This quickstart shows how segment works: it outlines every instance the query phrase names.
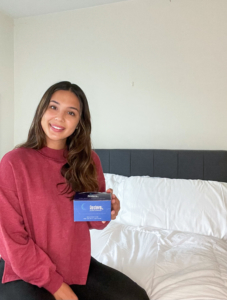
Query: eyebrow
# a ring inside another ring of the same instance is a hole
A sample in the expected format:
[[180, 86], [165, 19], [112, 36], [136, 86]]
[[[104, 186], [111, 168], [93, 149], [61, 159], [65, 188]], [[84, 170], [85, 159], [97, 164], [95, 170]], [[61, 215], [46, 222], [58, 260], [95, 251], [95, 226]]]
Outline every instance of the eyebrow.
[[[60, 105], [59, 102], [58, 102], [54, 100], [50, 100], [50, 102], [53, 102], [59, 105]], [[74, 110], [77, 110], [79, 113], [79, 110], [77, 108], [73, 107], [67, 107]]]

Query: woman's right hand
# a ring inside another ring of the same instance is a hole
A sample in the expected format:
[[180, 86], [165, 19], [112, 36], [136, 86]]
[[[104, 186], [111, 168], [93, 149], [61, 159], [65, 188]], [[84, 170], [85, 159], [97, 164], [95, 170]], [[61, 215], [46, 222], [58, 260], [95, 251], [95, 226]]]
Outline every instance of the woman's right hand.
[[54, 296], [56, 300], [79, 300], [75, 293], [73, 291], [70, 287], [70, 286], [63, 282], [61, 286], [53, 295]]

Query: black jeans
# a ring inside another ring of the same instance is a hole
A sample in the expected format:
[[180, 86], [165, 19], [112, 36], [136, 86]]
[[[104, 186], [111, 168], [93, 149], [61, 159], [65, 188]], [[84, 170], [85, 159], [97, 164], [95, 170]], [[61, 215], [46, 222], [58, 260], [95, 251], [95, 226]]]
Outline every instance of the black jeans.
[[[103, 264], [99, 263], [95, 258], [91, 258], [90, 268], [86, 285], [72, 285], [70, 286], [80, 300], [150, 300], [144, 290], [129, 278], [120, 272]], [[1, 258], [0, 263], [0, 300], [55, 300], [54, 296], [45, 289], [36, 286], [23, 281], [24, 280], [19, 280], [3, 284], [1, 283], [4, 267], [4, 262]]]

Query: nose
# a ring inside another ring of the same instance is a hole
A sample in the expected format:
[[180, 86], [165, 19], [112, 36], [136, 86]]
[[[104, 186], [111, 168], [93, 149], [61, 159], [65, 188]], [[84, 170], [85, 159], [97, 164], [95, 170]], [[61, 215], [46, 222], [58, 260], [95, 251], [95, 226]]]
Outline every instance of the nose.
[[55, 117], [55, 120], [62, 121], [64, 120], [64, 113], [62, 111], [58, 110]]

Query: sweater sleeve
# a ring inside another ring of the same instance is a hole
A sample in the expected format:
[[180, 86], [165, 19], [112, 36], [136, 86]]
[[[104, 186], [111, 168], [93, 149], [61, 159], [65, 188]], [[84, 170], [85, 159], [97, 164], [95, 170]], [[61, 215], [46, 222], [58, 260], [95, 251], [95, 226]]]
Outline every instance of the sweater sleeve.
[[[101, 163], [99, 158], [97, 154], [93, 151], [92, 154], [93, 159], [96, 166], [98, 180], [99, 186], [99, 192], [105, 192], [106, 190], [105, 180], [103, 172]], [[109, 223], [109, 222], [102, 223], [101, 221], [90, 221], [92, 222], [88, 222], [89, 228], [92, 229], [98, 229], [100, 230], [105, 228]]]
[[25, 226], [20, 204], [12, 166], [6, 155], [2, 160], [0, 164], [0, 242], [0, 253], [6, 264], [10, 265], [16, 275], [23, 280], [39, 287], [43, 287], [53, 294], [59, 289], [63, 281], [62, 276], [56, 271], [56, 267], [48, 256], [29, 236]]

